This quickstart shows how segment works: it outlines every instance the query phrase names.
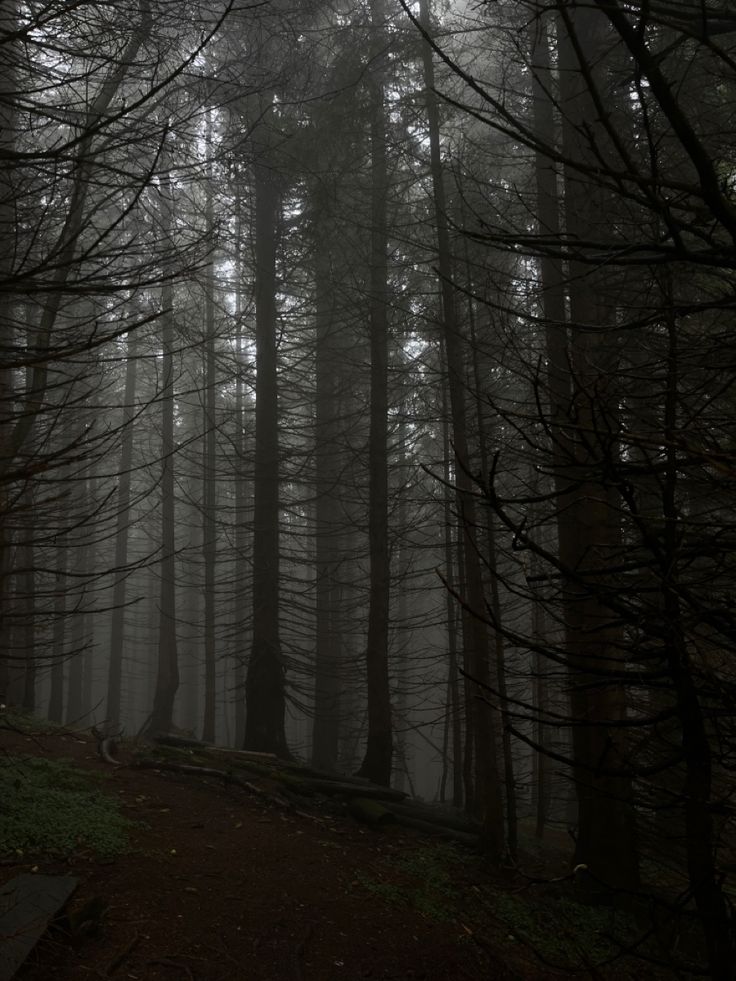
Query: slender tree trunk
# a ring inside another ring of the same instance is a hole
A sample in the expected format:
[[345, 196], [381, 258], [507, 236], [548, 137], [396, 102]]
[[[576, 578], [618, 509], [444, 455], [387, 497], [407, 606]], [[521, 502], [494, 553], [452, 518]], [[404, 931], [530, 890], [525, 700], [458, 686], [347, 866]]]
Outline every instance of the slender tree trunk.
[[454, 572], [454, 557], [458, 554], [453, 542], [453, 528], [455, 524], [452, 513], [451, 471], [448, 400], [446, 382], [443, 378], [442, 387], [443, 425], [444, 495], [444, 541], [446, 588], [446, 608], [448, 647], [448, 699], [452, 736], [452, 800], [455, 807], [463, 807], [463, 764], [462, 717], [459, 684], [458, 655], [458, 622], [457, 607], [452, 593], [457, 591]]
[[[85, 529], [84, 556], [85, 575], [82, 611], [84, 615], [83, 672], [81, 691], [82, 714], [86, 724], [94, 724], [96, 720], [92, 699], [94, 684], [94, 674], [97, 661], [94, 634], [96, 619], [91, 610], [93, 601], [89, 594], [90, 585], [96, 580], [96, 551], [93, 531], [89, 526]], [[97, 497], [97, 474], [94, 461], [88, 472], [85, 486], [87, 497], [87, 511], [91, 516], [96, 513]], [[93, 386], [90, 391], [89, 402], [90, 417], [93, 421], [98, 416], [98, 390]]]
[[339, 408], [336, 382], [339, 374], [336, 334], [335, 292], [332, 286], [332, 254], [329, 229], [319, 224], [316, 240], [315, 290], [316, 294], [316, 370], [315, 445], [316, 489], [315, 517], [316, 625], [315, 700], [312, 739], [312, 758], [315, 766], [330, 770], [337, 769], [340, 725], [340, 688], [339, 585], [336, 579], [338, 568], [337, 540], [340, 531], [337, 524], [338, 488], [341, 477], [339, 469], [340, 461], [335, 437]]
[[[201, 724], [203, 714], [201, 708], [204, 691], [203, 678], [203, 633], [204, 607], [200, 557], [203, 553], [204, 467], [191, 466], [183, 478], [184, 499], [177, 514], [177, 524], [188, 529], [185, 541], [178, 539], [177, 568], [182, 579], [181, 588], [177, 590], [177, 608], [185, 612], [179, 619], [177, 636], [180, 682], [177, 717], [182, 720], [182, 725], [193, 733], [197, 732]], [[192, 447], [203, 447], [203, 414], [197, 398], [181, 402], [181, 428], [185, 443]], [[200, 392], [204, 386], [202, 374], [197, 363], [193, 361], [189, 384], [192, 391]]]
[[383, 0], [371, 0], [371, 24], [374, 35], [373, 47], [376, 59], [370, 84], [371, 196], [370, 332], [370, 397], [369, 470], [369, 547], [370, 569], [368, 635], [366, 652], [368, 708], [368, 730], [366, 750], [359, 774], [381, 784], [390, 785], [393, 753], [393, 744], [388, 661], [390, 576], [390, 557], [388, 545], [388, 312], [387, 177], [386, 114], [384, 103], [383, 64], [382, 51], [385, 41], [385, 10]]
[[[0, 28], [3, 38], [3, 59], [0, 68], [0, 148], [5, 159], [0, 170], [0, 314], [0, 350], [10, 352], [13, 348], [13, 296], [9, 288], [12, 284], [17, 228], [15, 206], [14, 170], [12, 164], [16, 138], [17, 116], [15, 101], [17, 97], [17, 60], [20, 56], [20, 42], [11, 41], [17, 32], [18, 13], [16, 0], [6, 0], [0, 7]], [[8, 642], [9, 626], [6, 614], [10, 592], [12, 537], [8, 521], [10, 506], [10, 488], [6, 480], [0, 479], [0, 702], [7, 703], [9, 680]], [[15, 398], [12, 367], [7, 356], [3, 356], [0, 366], [0, 466], [12, 456], [11, 432], [14, 422]]]
[[[174, 704], [179, 684], [176, 609], [176, 555], [175, 512], [174, 367], [173, 354], [175, 345], [174, 298], [172, 284], [167, 281], [162, 288], [161, 304], [162, 348], [162, 384], [160, 401], [162, 438], [161, 513], [161, 546], [158, 643], [158, 656], [155, 691], [149, 728], [152, 733], [168, 733], [172, 725]], [[167, 172], [161, 186], [163, 232], [166, 240], [170, 239], [172, 232], [173, 204], [173, 182]]]
[[[398, 510], [396, 522], [399, 538], [395, 568], [397, 581], [398, 599], [396, 614], [398, 629], [394, 633], [394, 652], [396, 684], [396, 717], [399, 725], [396, 741], [396, 754], [402, 765], [397, 775], [396, 788], [404, 791], [407, 780], [414, 796], [412, 784], [410, 746], [408, 734], [411, 730], [408, 711], [408, 694], [410, 682], [411, 644], [412, 633], [409, 627], [408, 582], [411, 569], [411, 551], [406, 541], [409, 527], [405, 488], [401, 486], [398, 492]], [[399, 482], [403, 484], [408, 465], [406, 450], [407, 433], [406, 424], [402, 423], [399, 432], [400, 451], [397, 469]], [[406, 419], [406, 410], [401, 416]]]
[[[504, 770], [504, 781], [506, 804], [506, 823], [508, 851], [512, 859], [516, 859], [518, 844], [518, 826], [513, 751], [511, 737], [511, 724], [507, 694], [506, 665], [502, 611], [499, 591], [498, 578], [495, 518], [492, 509], [487, 508], [485, 529], [486, 549], [485, 568], [490, 597], [489, 609], [493, 625], [493, 643], [502, 730], [501, 736]], [[489, 434], [480, 394], [482, 390], [478, 346], [475, 325], [475, 312], [472, 299], [469, 300], [469, 315], [472, 350], [473, 383], [476, 394], [476, 421], [480, 450], [482, 485], [488, 487], [490, 471], [488, 459]], [[466, 271], [471, 297], [473, 292], [469, 263], [466, 255]]]
[[[545, 613], [539, 589], [535, 588], [531, 598], [532, 604], [532, 641], [535, 648], [533, 674], [533, 694], [535, 714], [534, 740], [538, 748], [533, 756], [533, 794], [536, 838], [543, 838], [545, 825], [547, 821], [549, 802], [549, 760], [545, 753], [547, 735], [544, 723], [548, 710], [548, 687], [547, 678], [548, 666], [542, 652], [546, 644], [546, 632]], [[539, 571], [539, 557], [532, 556], [531, 576], [535, 582]], [[538, 490], [532, 477], [532, 493], [536, 496]]]
[[[431, 164], [438, 246], [438, 257], [454, 448], [457, 462], [456, 473], [457, 499], [463, 532], [467, 614], [464, 621], [468, 628], [465, 646], [472, 677], [479, 687], [473, 700], [471, 722], [474, 742], [476, 783], [474, 806], [484, 825], [484, 841], [489, 857], [500, 860], [504, 844], [504, 818], [500, 792], [493, 715], [484, 700], [490, 685], [489, 643], [484, 621], [485, 603], [476, 527], [474, 488], [468, 469], [470, 465], [465, 397], [465, 366], [452, 283], [451, 255], [440, 143], [439, 115], [434, 85], [434, 70], [430, 45], [423, 43], [425, 93], [429, 125]], [[425, 30], [429, 33], [430, 25], [429, 9], [426, 0], [420, 0], [420, 18]]]
[[[611, 376], [600, 369], [609, 360], [604, 349], [606, 335], [598, 300], [600, 287], [590, 266], [574, 257], [570, 263], [571, 356], [575, 444], [574, 474], [577, 479], [568, 499], [574, 528], [564, 530], [570, 541], [561, 542], [560, 553], [567, 570], [565, 589], [566, 643], [570, 665], [573, 726], [574, 774], [578, 799], [578, 831], [576, 861], [587, 864], [596, 880], [618, 888], [635, 889], [639, 883], [638, 856], [630, 780], [614, 771], [625, 768], [621, 729], [613, 729], [625, 719], [626, 705], [620, 664], [624, 647], [623, 633], [600, 595], [608, 564], [621, 545], [617, 516], [612, 512], [601, 466], [609, 450], [601, 444], [607, 435], [599, 420], [616, 409], [617, 393], [612, 390]], [[597, 10], [580, 10], [560, 16], [560, 83], [565, 157], [588, 165], [591, 169], [584, 174], [565, 166], [565, 208], [567, 237], [574, 243], [586, 241], [605, 220], [605, 202], [594, 177], [597, 161], [588, 140], [589, 128], [597, 113], [580, 62], [582, 56], [586, 72], [598, 63], [606, 19]]]
[[[576, 527], [572, 503], [574, 448], [570, 425], [571, 401], [570, 352], [566, 306], [566, 280], [562, 260], [551, 252], [544, 252], [539, 260], [547, 362], [546, 393], [554, 488], [556, 497], [556, 518], [559, 558], [564, 569], [574, 568]], [[535, 154], [536, 210], [539, 235], [556, 243], [561, 239], [558, 168], [546, 150], [553, 152], [558, 143], [553, 110], [556, 97], [550, 64], [550, 42], [546, 18], [542, 15], [533, 22], [530, 29], [533, 125], [540, 147]], [[538, 780], [543, 780], [548, 768], [544, 759], [537, 760]], [[537, 655], [537, 673], [546, 672], [543, 656]], [[537, 827], [541, 828], [543, 800], [538, 800]], [[541, 608], [535, 596], [534, 615]], [[563, 610], [564, 623], [571, 622], [567, 612]], [[570, 598], [563, 592], [563, 606]], [[541, 744], [543, 733], [540, 726], [539, 739]]]
[[136, 389], [139, 339], [137, 331], [133, 330], [127, 337], [126, 371], [122, 425], [122, 438], [120, 454], [115, 543], [114, 577], [110, 642], [110, 656], [108, 670], [106, 720], [112, 729], [118, 728], [121, 717], [121, 697], [123, 658], [125, 642], [125, 609], [127, 576], [128, 534], [131, 518], [130, 505]]
[[35, 654], [36, 616], [35, 552], [33, 538], [33, 495], [29, 486], [23, 498], [24, 510], [28, 518], [23, 532], [24, 540], [19, 549], [19, 585], [22, 601], [22, 612], [21, 619], [22, 629], [20, 633], [24, 657], [22, 707], [28, 713], [36, 710], [36, 661]]
[[217, 556], [216, 551], [216, 371], [215, 348], [215, 296], [213, 175], [211, 158], [212, 148], [212, 116], [210, 110], [207, 115], [206, 140], [207, 161], [205, 210], [210, 252], [205, 275], [205, 396], [204, 411], [203, 508], [204, 616], [205, 687], [204, 692], [204, 713], [202, 739], [207, 742], [215, 742], [216, 708], [215, 574]]
[[711, 977], [717, 981], [732, 981], [736, 976], [736, 937], [730, 901], [724, 893], [723, 872], [715, 864], [716, 836], [713, 819], [713, 751], [707, 730], [706, 713], [696, 682], [698, 667], [694, 665], [683, 625], [684, 618], [679, 577], [682, 526], [678, 490], [680, 475], [677, 443], [684, 424], [678, 418], [680, 359], [677, 319], [674, 314], [671, 291], [668, 291], [668, 318], [667, 386], [665, 396], [663, 436], [666, 458], [666, 467], [662, 488], [663, 545], [659, 571], [665, 630], [665, 655], [682, 725], [682, 745], [685, 767], [684, 787], [685, 843], [689, 884], [703, 926]]
[[83, 685], [84, 658], [87, 643], [86, 588], [86, 578], [88, 574], [88, 551], [86, 517], [90, 510], [86, 475], [77, 486], [74, 503], [80, 517], [76, 520], [83, 522], [76, 530], [70, 543], [73, 550], [73, 569], [75, 588], [73, 595], [73, 611], [71, 615], [70, 643], [71, 653], [67, 683], [66, 718], [67, 725], [79, 725], [84, 720]]
[[61, 724], [63, 720], [65, 639], [66, 627], [66, 596], [67, 546], [66, 535], [63, 535], [56, 549], [52, 643], [52, 652], [49, 701], [47, 714], [50, 721]]
[[234, 677], [235, 699], [235, 746], [239, 747], [244, 744], [246, 715], [245, 684], [245, 655], [248, 565], [247, 560], [247, 482], [245, 462], [246, 438], [244, 403], [244, 377], [242, 311], [243, 272], [241, 259], [242, 247], [242, 224], [240, 212], [240, 193], [236, 196], [237, 230], [235, 267], [236, 295], [236, 331], [235, 450], [236, 457], [235, 478], [235, 558]]
[[269, 128], [272, 124], [269, 106], [259, 125], [262, 135], [256, 146], [255, 178], [256, 352], [256, 412], [255, 435], [253, 576], [253, 640], [246, 680], [247, 712], [244, 748], [289, 756], [285, 733], [285, 668], [279, 638], [279, 479], [276, 274], [276, 227], [279, 209], [279, 196], [273, 169], [274, 159]]

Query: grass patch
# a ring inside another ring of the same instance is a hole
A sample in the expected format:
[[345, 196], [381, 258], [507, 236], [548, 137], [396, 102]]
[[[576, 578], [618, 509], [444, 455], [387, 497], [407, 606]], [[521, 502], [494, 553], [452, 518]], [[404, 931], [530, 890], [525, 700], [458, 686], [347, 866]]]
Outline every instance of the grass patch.
[[100, 790], [103, 775], [82, 770], [68, 762], [32, 757], [8, 757], [0, 765], [0, 854], [67, 856], [84, 849], [90, 849], [103, 858], [115, 857], [128, 849], [128, 835], [134, 823], [121, 815], [116, 802]]

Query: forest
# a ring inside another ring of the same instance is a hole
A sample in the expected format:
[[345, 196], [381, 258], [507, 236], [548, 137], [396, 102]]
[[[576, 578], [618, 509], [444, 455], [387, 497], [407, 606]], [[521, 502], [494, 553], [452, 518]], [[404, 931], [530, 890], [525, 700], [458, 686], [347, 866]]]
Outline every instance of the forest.
[[736, 760], [736, 497], [736, 235], [736, 9], [725, 0], [2, 0], [0, 18], [0, 694], [2, 707], [120, 738], [170, 735], [306, 763], [322, 772], [362, 777], [473, 821], [485, 864], [523, 866], [524, 843], [557, 831], [568, 840], [568, 863], [591, 904], [645, 901], [663, 917], [683, 920], [688, 936], [667, 967], [720, 979], [736, 978], [734, 775]]

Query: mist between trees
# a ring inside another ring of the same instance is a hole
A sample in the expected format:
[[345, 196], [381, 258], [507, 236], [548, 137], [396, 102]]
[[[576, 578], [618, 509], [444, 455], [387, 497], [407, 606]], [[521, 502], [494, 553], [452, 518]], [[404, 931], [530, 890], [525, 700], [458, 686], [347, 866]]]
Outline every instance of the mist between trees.
[[301, 758], [464, 808], [479, 820], [489, 861], [514, 859], [520, 826], [570, 828], [595, 892], [632, 896], [665, 879], [672, 904], [699, 917], [710, 975], [734, 978], [736, 954], [731, 916], [736, 616], [733, 607], [736, 479], [735, 201], [736, 13], [722, 0], [441, 3], [363, 0], [213, 4], [155, 1], [61, 4], [29, 1], [0, 7], [0, 559], [3, 701], [64, 722], [154, 733], [184, 730], [210, 741]]

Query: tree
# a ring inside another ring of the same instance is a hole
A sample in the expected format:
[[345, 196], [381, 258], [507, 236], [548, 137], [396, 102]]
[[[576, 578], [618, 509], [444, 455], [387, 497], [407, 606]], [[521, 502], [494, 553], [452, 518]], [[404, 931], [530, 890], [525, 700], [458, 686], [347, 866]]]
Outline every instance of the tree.
[[[484, 613], [485, 607], [473, 485], [470, 467], [465, 389], [465, 368], [462, 341], [457, 319], [450, 246], [444, 172], [441, 157], [439, 123], [431, 48], [426, 43], [423, 49], [425, 83], [430, 141], [431, 165], [438, 247], [438, 268], [442, 301], [443, 331], [456, 468], [457, 508], [461, 517], [466, 614], [464, 625], [464, 643], [469, 673], [474, 681], [488, 690], [490, 677], [489, 647]], [[497, 859], [503, 851], [504, 824], [499, 785], [493, 720], [488, 707], [477, 692], [469, 703], [468, 731], [472, 734], [476, 773], [472, 805], [484, 822], [485, 844], [490, 855]], [[422, 4], [420, 16], [425, 39], [429, 40], [429, 12], [426, 4]]]
[[276, 253], [279, 198], [275, 145], [273, 93], [263, 96], [260, 109], [259, 136], [254, 163], [255, 221], [256, 365], [256, 397], [253, 560], [254, 566], [253, 606], [253, 640], [246, 678], [247, 712], [244, 748], [285, 756], [289, 755], [284, 728], [285, 699], [284, 690], [284, 668], [279, 639], [279, 467], [276, 280]]
[[388, 415], [388, 275], [387, 237], [387, 189], [388, 185], [383, 70], [386, 11], [382, 0], [373, 0], [371, 7], [372, 47], [374, 62], [370, 83], [370, 164], [371, 193], [370, 296], [370, 427], [368, 457], [369, 477], [369, 531], [370, 591], [366, 657], [368, 710], [368, 727], [366, 751], [359, 773], [377, 783], [390, 784], [393, 750], [388, 658], [390, 569], [388, 542], [388, 482], [387, 437]]
[[132, 332], [127, 341], [125, 385], [123, 407], [122, 430], [119, 471], [120, 479], [117, 502], [114, 569], [115, 581], [112, 598], [113, 609], [111, 623], [106, 714], [106, 719], [113, 731], [119, 726], [120, 719], [124, 640], [124, 619], [128, 557], [128, 534], [131, 517], [131, 479], [132, 475], [134, 423], [138, 359], [138, 332]]
[[[161, 370], [162, 378], [160, 404], [161, 434], [161, 555], [158, 630], [158, 654], [156, 684], [148, 730], [155, 734], [169, 732], [172, 725], [174, 702], [179, 684], [176, 611], [175, 465], [174, 425], [175, 397], [174, 356], [175, 345], [174, 294], [172, 283], [165, 281], [161, 291]], [[174, 184], [171, 172], [166, 168], [161, 177], [161, 228], [164, 241], [170, 240], [173, 232], [174, 197]]]

